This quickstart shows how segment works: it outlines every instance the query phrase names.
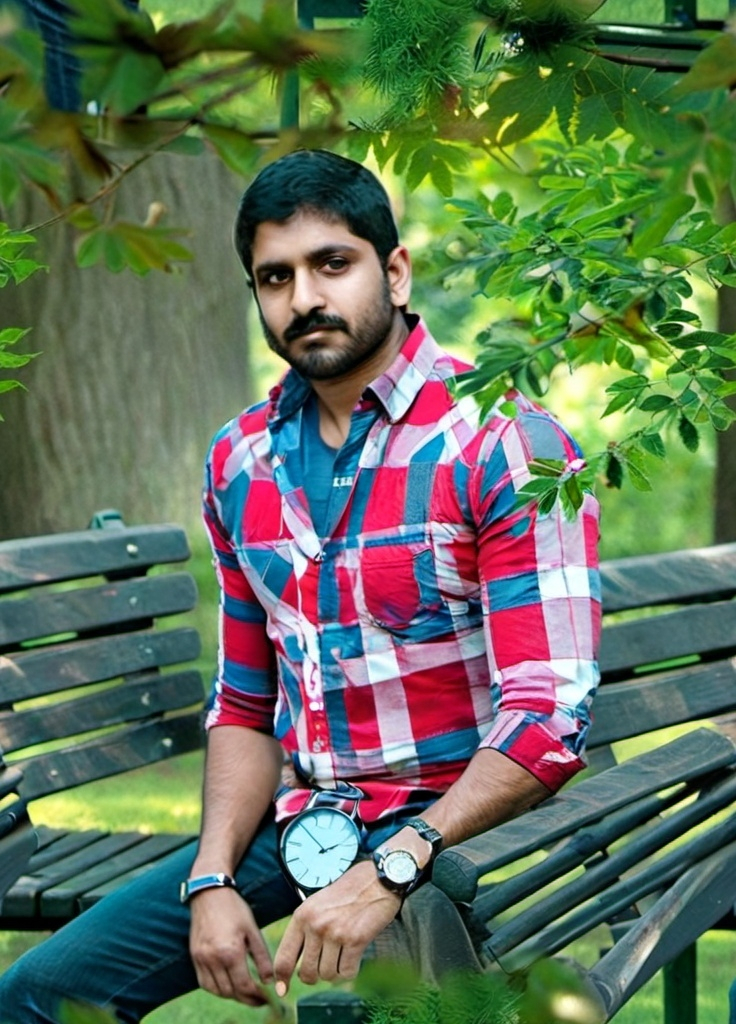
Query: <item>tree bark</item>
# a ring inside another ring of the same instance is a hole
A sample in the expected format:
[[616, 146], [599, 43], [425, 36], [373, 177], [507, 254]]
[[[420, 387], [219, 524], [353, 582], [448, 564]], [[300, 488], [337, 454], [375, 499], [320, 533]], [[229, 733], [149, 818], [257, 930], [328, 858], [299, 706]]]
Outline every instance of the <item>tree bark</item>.
[[[731, 426], [730, 430], [718, 432], [715, 485], [714, 538], [715, 543], [724, 543], [736, 540], [736, 426]], [[723, 286], [718, 293], [718, 330], [727, 333], [736, 333], [736, 288]], [[728, 404], [736, 411], [736, 396], [731, 396]]]
[[[252, 399], [246, 328], [248, 289], [232, 245], [231, 229], [242, 185], [214, 156], [184, 157], [168, 155], [154, 158], [124, 181], [115, 202], [115, 217], [142, 223], [152, 200], [163, 202], [168, 212], [163, 223], [192, 231], [186, 242], [196, 258], [169, 275], [155, 270], [141, 279], [128, 270], [116, 275], [99, 266], [80, 271], [73, 258], [74, 231], [62, 223], [39, 232], [40, 259], [51, 267], [48, 275], [40, 272], [17, 287], [9, 285], [0, 294], [0, 327], [20, 326], [33, 328], [23, 350], [43, 353], [16, 374], [28, 388], [2, 395], [0, 433], [0, 536], [5, 538], [84, 527], [96, 509], [119, 508], [127, 522], [175, 521], [198, 529], [202, 463], [212, 432]], [[48, 208], [31, 191], [7, 218], [19, 227], [48, 218]]]
[[[724, 543], [736, 540], [736, 427], [732, 426], [729, 430], [717, 434], [714, 512], [714, 543]], [[718, 290], [718, 330], [725, 333], [736, 333], [736, 288], [724, 286]], [[736, 222], [736, 205], [730, 192], [722, 198], [720, 213], [722, 222]], [[731, 396], [728, 403], [736, 412], [736, 396]]]

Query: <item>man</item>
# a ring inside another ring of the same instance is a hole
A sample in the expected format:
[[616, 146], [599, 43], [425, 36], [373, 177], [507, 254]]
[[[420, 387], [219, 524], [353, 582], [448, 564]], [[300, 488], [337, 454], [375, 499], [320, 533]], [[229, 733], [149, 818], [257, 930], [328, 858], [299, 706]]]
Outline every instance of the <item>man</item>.
[[[449, 381], [466, 367], [438, 347], [419, 318], [406, 313], [411, 283], [410, 257], [398, 239], [386, 192], [372, 175], [352, 161], [324, 152], [297, 152], [267, 166], [244, 194], [237, 220], [236, 245], [251, 282], [268, 344], [292, 366], [268, 400], [244, 412], [216, 435], [207, 460], [203, 508], [221, 591], [220, 657], [209, 726], [200, 841], [91, 910], [20, 961], [0, 983], [0, 1005], [9, 1024], [55, 1021], [60, 995], [113, 1009], [126, 1023], [195, 986], [257, 1006], [271, 981], [283, 996], [296, 969], [305, 982], [354, 977], [365, 949], [398, 914], [405, 898], [428, 877], [436, 852], [538, 803], [579, 769], [595, 684], [599, 607], [596, 569], [597, 505], [590, 495], [572, 523], [556, 508], [546, 516], [515, 499], [533, 457], [578, 460], [580, 451], [552, 418], [517, 393], [482, 423], [473, 402], [455, 402]], [[265, 923], [293, 914], [273, 960], [260, 933]]]

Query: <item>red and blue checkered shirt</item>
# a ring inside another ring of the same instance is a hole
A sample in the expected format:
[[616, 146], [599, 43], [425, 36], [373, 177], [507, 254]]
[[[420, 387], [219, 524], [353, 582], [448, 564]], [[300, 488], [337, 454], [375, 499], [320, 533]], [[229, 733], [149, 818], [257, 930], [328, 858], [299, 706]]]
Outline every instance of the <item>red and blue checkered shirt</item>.
[[515, 416], [496, 410], [482, 421], [474, 400], [453, 398], [449, 380], [469, 367], [438, 347], [421, 320], [412, 318], [413, 327], [397, 359], [364, 393], [359, 408], [377, 410], [370, 427], [350, 435], [335, 461], [326, 537], [315, 534], [304, 493], [300, 452], [303, 407], [311, 386], [291, 369], [266, 401], [247, 410], [217, 433], [207, 458], [204, 509], [221, 591], [219, 667], [207, 726], [242, 725], [276, 735], [291, 761], [290, 784], [277, 797], [277, 815], [288, 816], [304, 804], [304, 788], [345, 780], [362, 788], [361, 817], [366, 821], [432, 801], [457, 779], [478, 747], [500, 750], [554, 791], [582, 766], [591, 699], [598, 681], [596, 654], [601, 620], [597, 566], [598, 506], [590, 494], [573, 522], [557, 507], [541, 516], [534, 505], [518, 506], [515, 492], [531, 478], [527, 463], [535, 457], [577, 461], [580, 449], [549, 414], [514, 391]]

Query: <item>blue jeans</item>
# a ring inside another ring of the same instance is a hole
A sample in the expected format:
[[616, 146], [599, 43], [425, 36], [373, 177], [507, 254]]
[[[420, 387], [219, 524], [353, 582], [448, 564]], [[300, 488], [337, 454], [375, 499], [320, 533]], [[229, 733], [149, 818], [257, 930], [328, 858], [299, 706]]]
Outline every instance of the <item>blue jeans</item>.
[[733, 981], [729, 993], [729, 1024], [736, 1024], [736, 980]]
[[[133, 1024], [155, 1008], [197, 987], [197, 979], [188, 949], [189, 908], [179, 902], [179, 883], [189, 876], [196, 849], [195, 841], [169, 856], [134, 881], [105, 898], [23, 956], [0, 979], [0, 1024], [59, 1024], [60, 1005], [66, 1000], [105, 1008], [121, 1022]], [[262, 826], [236, 872], [238, 887], [261, 928], [292, 913], [300, 901], [283, 874], [277, 852], [277, 829], [271, 817]], [[363, 833], [363, 850], [372, 850], [402, 826], [396, 820], [390, 825]]]

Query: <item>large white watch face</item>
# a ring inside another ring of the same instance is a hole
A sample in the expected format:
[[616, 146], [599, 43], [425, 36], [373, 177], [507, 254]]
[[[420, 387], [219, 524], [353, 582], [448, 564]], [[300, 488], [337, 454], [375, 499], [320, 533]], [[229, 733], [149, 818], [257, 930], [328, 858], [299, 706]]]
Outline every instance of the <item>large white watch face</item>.
[[359, 831], [354, 821], [345, 813], [335, 808], [325, 807], [316, 807], [307, 810], [288, 824], [281, 838], [281, 853], [285, 866], [299, 887], [310, 890], [322, 888], [339, 878], [353, 863], [359, 848]]

